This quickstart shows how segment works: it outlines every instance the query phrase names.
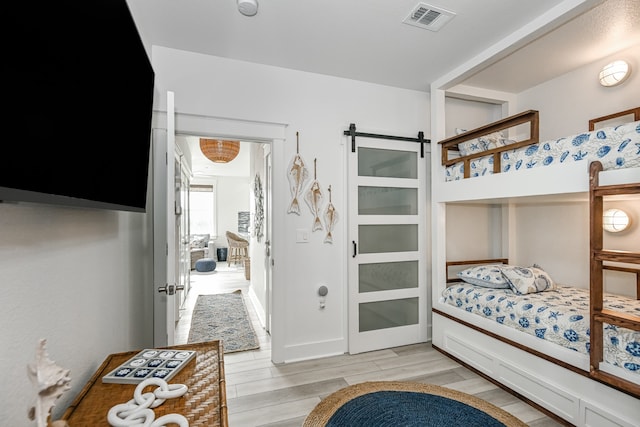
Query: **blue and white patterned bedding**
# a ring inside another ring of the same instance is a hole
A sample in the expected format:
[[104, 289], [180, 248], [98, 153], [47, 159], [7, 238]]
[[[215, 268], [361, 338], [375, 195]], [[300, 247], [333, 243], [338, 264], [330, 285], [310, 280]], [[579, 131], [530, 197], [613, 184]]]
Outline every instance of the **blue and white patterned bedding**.
[[[604, 170], [624, 168], [640, 167], [640, 120], [613, 127], [609, 127], [589, 132], [547, 141], [521, 148], [503, 152], [501, 160], [501, 173], [552, 165], [564, 164], [570, 162], [584, 161], [588, 163], [597, 160], [601, 162]], [[493, 174], [493, 156], [490, 155], [472, 160], [470, 177], [475, 177]], [[464, 165], [462, 161], [446, 168], [446, 181], [462, 180], [464, 176]]]
[[[517, 295], [509, 289], [498, 289], [481, 287], [462, 282], [450, 286], [442, 292], [445, 302], [453, 306], [495, 321], [499, 323], [584, 354], [589, 354], [589, 290], [559, 285], [557, 290], [521, 295]], [[604, 360], [631, 373], [640, 375], [640, 332], [605, 324], [604, 333]], [[616, 295], [605, 294], [604, 307], [630, 314], [640, 317], [640, 301]]]

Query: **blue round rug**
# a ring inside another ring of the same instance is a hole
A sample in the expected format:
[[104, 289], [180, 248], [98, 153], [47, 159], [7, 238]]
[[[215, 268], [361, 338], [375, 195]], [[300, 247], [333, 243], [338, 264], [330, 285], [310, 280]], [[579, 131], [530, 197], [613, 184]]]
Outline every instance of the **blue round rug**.
[[361, 383], [341, 389], [322, 400], [306, 418], [303, 427], [345, 427], [444, 427], [454, 426], [477, 427], [526, 427], [525, 423], [498, 407], [474, 396], [436, 385], [408, 382], [381, 381]]

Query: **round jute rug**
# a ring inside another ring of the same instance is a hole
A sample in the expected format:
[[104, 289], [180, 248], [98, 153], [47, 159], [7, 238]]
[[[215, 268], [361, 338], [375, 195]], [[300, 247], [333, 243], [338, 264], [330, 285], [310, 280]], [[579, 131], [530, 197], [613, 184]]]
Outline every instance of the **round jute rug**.
[[302, 427], [336, 427], [340, 426], [359, 427], [443, 427], [458, 426], [473, 427], [527, 427], [525, 423], [509, 413], [490, 403], [471, 395], [436, 385], [410, 382], [388, 381], [376, 381], [357, 384], [343, 388], [329, 395], [318, 404], [305, 419]]

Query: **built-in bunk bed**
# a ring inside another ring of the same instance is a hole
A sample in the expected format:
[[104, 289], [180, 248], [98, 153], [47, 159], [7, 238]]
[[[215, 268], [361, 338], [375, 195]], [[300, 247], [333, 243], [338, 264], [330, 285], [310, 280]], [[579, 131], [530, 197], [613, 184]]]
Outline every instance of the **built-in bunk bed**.
[[[640, 426], [640, 243], [633, 252], [603, 249], [603, 202], [608, 197], [627, 197], [640, 203], [640, 107], [591, 120], [588, 131], [547, 141], [539, 141], [538, 112], [529, 110], [439, 142], [442, 179], [433, 185], [434, 229], [446, 230], [446, 208], [452, 204], [481, 203], [499, 207], [506, 223], [512, 216], [510, 205], [524, 199], [537, 203], [566, 197], [583, 199], [589, 216], [589, 283], [572, 286], [559, 283], [540, 265], [520, 265], [509, 257], [509, 248], [498, 248], [499, 257], [477, 260], [443, 260], [448, 242], [446, 235], [435, 233], [433, 289], [433, 346], [549, 413], [573, 425]], [[606, 293], [603, 288], [605, 270], [628, 275], [629, 292], [625, 296]], [[513, 225], [501, 224], [508, 241], [515, 238]]]

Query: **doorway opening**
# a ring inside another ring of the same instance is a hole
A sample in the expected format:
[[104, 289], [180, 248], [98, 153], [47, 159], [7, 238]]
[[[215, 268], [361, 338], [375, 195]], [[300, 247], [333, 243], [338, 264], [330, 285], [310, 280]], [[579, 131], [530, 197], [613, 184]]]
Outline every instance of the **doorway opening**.
[[[264, 189], [264, 233], [258, 246], [254, 244], [251, 255], [251, 272], [259, 265], [263, 270], [263, 280], [257, 281], [257, 274], [252, 274], [252, 287], [254, 291], [249, 293], [255, 306], [260, 307], [259, 313], [261, 325], [266, 325], [271, 335], [272, 343], [270, 350], [272, 360], [280, 360], [282, 351], [282, 339], [277, 332], [285, 313], [270, 310], [272, 299], [280, 305], [281, 299], [272, 298], [272, 286], [274, 271], [272, 259], [278, 248], [278, 242], [271, 239], [273, 227], [279, 230], [283, 227], [281, 218], [273, 218], [271, 204], [271, 192], [273, 187], [278, 195], [282, 191], [279, 187], [286, 184], [280, 179], [273, 181], [270, 163], [273, 158], [277, 164], [283, 153], [288, 124], [181, 113], [175, 111], [174, 94], [168, 90], [166, 115], [160, 112], [156, 115], [157, 125], [154, 129], [152, 137], [154, 142], [154, 219], [153, 223], [154, 247], [154, 295], [153, 299], [154, 313], [154, 344], [159, 345], [173, 345], [175, 330], [175, 290], [180, 291], [175, 265], [184, 263], [179, 253], [180, 245], [188, 246], [183, 227], [177, 227], [182, 210], [181, 198], [176, 196], [176, 188], [179, 183], [176, 179], [182, 172], [174, 174], [174, 168], [167, 165], [179, 164], [190, 174], [189, 153], [180, 151], [177, 139], [180, 135], [191, 135], [244, 141], [263, 147], [264, 157], [257, 160], [269, 172], [261, 177], [263, 183], [269, 183]], [[264, 283], [264, 289], [255, 289], [258, 283]]]
[[[188, 241], [191, 259], [189, 275], [189, 294], [185, 296], [176, 325], [175, 343], [187, 343], [192, 311], [198, 294], [226, 293], [241, 290], [248, 311], [254, 315], [252, 319], [256, 332], [265, 331], [260, 340], [269, 339], [267, 321], [269, 317], [267, 303], [269, 290], [266, 285], [268, 273], [265, 268], [265, 242], [263, 238], [262, 219], [258, 230], [258, 219], [265, 216], [262, 200], [259, 204], [255, 189], [264, 181], [271, 182], [265, 174], [271, 172], [265, 166], [265, 158], [270, 151], [270, 143], [241, 141], [240, 152], [236, 158], [225, 164], [214, 163], [207, 159], [198, 148], [200, 136], [177, 134], [176, 143], [183, 155], [184, 167], [189, 170], [188, 197], [184, 213], [189, 219], [189, 224], [186, 228], [187, 235], [182, 237], [181, 241]], [[229, 241], [229, 235], [235, 235], [249, 243], [242, 259], [233, 258], [233, 243]], [[215, 266], [213, 271], [198, 271], [195, 264], [204, 257], [212, 259]]]

